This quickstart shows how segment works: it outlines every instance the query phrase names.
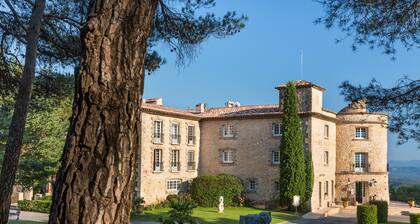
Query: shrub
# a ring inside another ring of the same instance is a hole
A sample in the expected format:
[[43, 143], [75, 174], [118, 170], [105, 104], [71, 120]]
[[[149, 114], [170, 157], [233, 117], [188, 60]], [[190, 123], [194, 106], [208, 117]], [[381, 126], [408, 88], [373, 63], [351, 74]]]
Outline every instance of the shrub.
[[420, 224], [420, 213], [413, 213], [411, 214], [410, 215], [410, 224]]
[[241, 180], [237, 177], [231, 175], [223, 174], [215, 176], [202, 176], [195, 178], [192, 182], [190, 189], [191, 196], [193, 200], [201, 206], [206, 207], [214, 207], [218, 205], [220, 196], [224, 196], [224, 206], [239, 206], [238, 200], [234, 200], [239, 196], [242, 196], [244, 191], [244, 187]]
[[357, 207], [357, 223], [360, 224], [376, 224], [378, 223], [377, 214], [377, 209], [376, 205], [360, 205], [358, 206]]
[[184, 196], [186, 197], [176, 197], [178, 198], [173, 197], [173, 198], [169, 200], [170, 206], [173, 209], [169, 211], [169, 218], [163, 221], [164, 224], [171, 224], [186, 223], [195, 224], [199, 222], [196, 219], [192, 217], [192, 213], [194, 208], [198, 206], [196, 204], [190, 197]]
[[377, 218], [379, 223], [387, 223], [388, 221], [388, 202], [386, 201], [371, 201], [370, 204], [378, 206], [377, 207]]
[[49, 213], [51, 202], [50, 200], [31, 200], [33, 201], [27, 200], [22, 200], [24, 201], [19, 201], [18, 204], [19, 208], [23, 211], [30, 211], [44, 213]]

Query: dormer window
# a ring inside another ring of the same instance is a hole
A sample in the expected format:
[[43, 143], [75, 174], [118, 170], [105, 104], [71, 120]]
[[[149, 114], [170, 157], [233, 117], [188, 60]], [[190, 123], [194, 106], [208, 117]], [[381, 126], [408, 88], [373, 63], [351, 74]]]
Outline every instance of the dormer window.
[[368, 128], [364, 127], [357, 127], [355, 130], [355, 139], [367, 139], [368, 135]]

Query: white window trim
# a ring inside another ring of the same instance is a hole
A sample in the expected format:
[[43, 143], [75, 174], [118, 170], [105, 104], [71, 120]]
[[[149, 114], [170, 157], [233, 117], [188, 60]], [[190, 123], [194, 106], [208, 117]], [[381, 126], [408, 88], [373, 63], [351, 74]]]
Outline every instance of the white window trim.
[[[153, 123], [153, 143], [159, 144], [163, 143], [163, 121], [161, 120], [154, 120]], [[156, 123], [160, 123], [159, 132], [156, 132], [156, 128], [157, 129], [155, 125]], [[159, 134], [159, 137], [155, 137], [157, 136], [154, 134]]]
[[[170, 163], [171, 171], [172, 172], [179, 172], [180, 170], [180, 150], [171, 150], [171, 156], [170, 160], [171, 164]], [[173, 164], [176, 164], [176, 166], [173, 166]]]
[[[234, 152], [231, 150], [223, 150], [222, 153], [222, 162], [227, 164], [231, 164], [234, 163], [233, 154]], [[230, 154], [230, 159], [228, 155], [228, 158], [225, 157], [225, 153]], [[229, 159], [231, 160], [226, 160]]]
[[[366, 127], [356, 127], [355, 130], [355, 139], [368, 139], [368, 128]], [[364, 129], [364, 136], [362, 136], [363, 131], [362, 133], [362, 131], [357, 131], [360, 130], [361, 130]], [[360, 134], [360, 136], [357, 135]]]
[[[180, 144], [180, 138], [179, 140], [180, 132], [180, 124], [178, 123], [172, 123], [171, 126], [171, 143], [174, 144]], [[174, 127], [177, 126], [177, 131], [175, 134]], [[176, 138], [173, 137], [176, 136]]]
[[[162, 162], [162, 151], [163, 153], [162, 149], [154, 149], [153, 152], [153, 172], [161, 172], [163, 171]], [[159, 153], [159, 158], [160, 159], [156, 160], [156, 154], [157, 150]], [[157, 162], [159, 166], [156, 166], [156, 162]]]
[[179, 191], [181, 187], [182, 180], [180, 179], [171, 179], [166, 181], [166, 189], [169, 191]]
[[[278, 137], [276, 136], [280, 136], [282, 135], [281, 132], [281, 124], [277, 122], [273, 123], [272, 124], [272, 135]], [[274, 126], [277, 125], [278, 125], [278, 133], [275, 133], [276, 128], [275, 130]]]
[[224, 137], [231, 138], [229, 137], [234, 137], [233, 125], [226, 125], [228, 124], [222, 126], [222, 136]]
[[[272, 164], [280, 164], [280, 151], [272, 151]], [[275, 161], [275, 154], [278, 153], [278, 161]]]
[[[188, 125], [187, 128], [187, 144], [190, 145], [195, 145], [195, 141], [197, 140], [194, 139], [196, 135], [195, 134], [196, 130], [195, 129], [195, 125]], [[190, 127], [192, 127], [192, 132], [190, 136], [190, 133]], [[190, 142], [190, 137], [192, 137], [191, 140]]]

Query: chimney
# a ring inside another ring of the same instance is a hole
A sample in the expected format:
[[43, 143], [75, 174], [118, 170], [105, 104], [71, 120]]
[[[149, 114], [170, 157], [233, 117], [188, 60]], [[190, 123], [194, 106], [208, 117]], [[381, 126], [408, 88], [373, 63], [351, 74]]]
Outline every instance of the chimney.
[[231, 108], [234, 107], [239, 107], [240, 106], [240, 102], [236, 101], [228, 101], [225, 103], [225, 107]]
[[163, 104], [163, 99], [161, 98], [149, 98], [151, 99], [146, 99], [145, 102], [146, 104], [150, 104], [162, 106]]
[[197, 113], [201, 113], [205, 112], [205, 107], [206, 107], [204, 103], [200, 103], [196, 105], [196, 111]]

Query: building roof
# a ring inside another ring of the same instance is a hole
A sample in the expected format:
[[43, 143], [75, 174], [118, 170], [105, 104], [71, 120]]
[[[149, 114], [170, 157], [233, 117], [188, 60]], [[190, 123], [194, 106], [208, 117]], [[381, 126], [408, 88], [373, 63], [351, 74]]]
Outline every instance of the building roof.
[[249, 115], [259, 115], [278, 114], [280, 113], [278, 104], [273, 104], [269, 105], [258, 105], [244, 106], [232, 107], [210, 108], [208, 109], [203, 113], [200, 115], [204, 118], [226, 117], [246, 116]]
[[[313, 87], [319, 90], [324, 91], [326, 90], [322, 87], [311, 82], [304, 80], [296, 80], [292, 82], [295, 84], [296, 88]], [[286, 88], [287, 84], [288, 83], [284, 83], [277, 86], [276, 89], [281, 89]]]

